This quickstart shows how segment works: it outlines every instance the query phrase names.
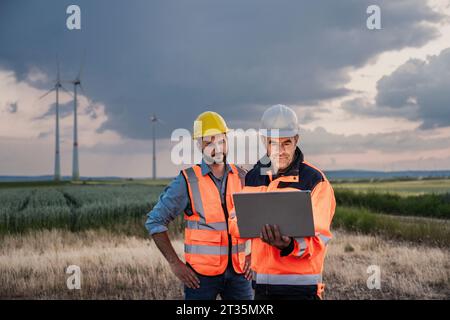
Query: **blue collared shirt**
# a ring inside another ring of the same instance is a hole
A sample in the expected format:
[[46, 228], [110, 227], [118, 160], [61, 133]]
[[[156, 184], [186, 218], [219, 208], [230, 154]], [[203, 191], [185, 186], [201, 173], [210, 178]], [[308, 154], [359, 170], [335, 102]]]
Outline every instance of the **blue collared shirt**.
[[[188, 207], [189, 201], [189, 197], [186, 183], [184, 177], [180, 171], [180, 174], [168, 185], [160, 196], [157, 203], [148, 214], [145, 226], [151, 235], [152, 234], [168, 231], [167, 225], [184, 211]], [[210, 168], [206, 162], [202, 159], [201, 166], [201, 172], [203, 176], [210, 175], [219, 191], [222, 203], [223, 203], [226, 195], [226, 182], [228, 174], [231, 170], [231, 166], [226, 163], [226, 169], [222, 178], [216, 178], [212, 173]]]

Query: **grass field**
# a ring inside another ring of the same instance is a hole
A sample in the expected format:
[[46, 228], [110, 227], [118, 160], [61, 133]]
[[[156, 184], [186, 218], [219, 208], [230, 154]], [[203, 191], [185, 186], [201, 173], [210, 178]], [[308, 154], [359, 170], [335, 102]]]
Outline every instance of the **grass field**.
[[450, 219], [450, 193], [430, 193], [414, 195], [401, 195], [394, 193], [384, 193], [373, 191], [363, 192], [350, 190], [336, 189], [335, 194], [338, 206], [348, 206], [371, 209], [376, 212], [407, 216], [416, 216], [440, 218]]
[[402, 217], [376, 213], [364, 208], [342, 207], [337, 206], [333, 222], [332, 227], [346, 230], [352, 232], [375, 235], [388, 239], [406, 241], [421, 244], [426, 244], [443, 247], [450, 247], [450, 221], [448, 220], [418, 217]]
[[21, 188], [0, 188], [0, 233], [9, 233], [22, 232], [30, 229], [57, 228], [67, 229], [73, 231], [99, 227], [112, 227], [118, 224], [141, 219], [144, 214], [149, 211], [165, 186], [159, 184], [147, 185], [115, 184], [109, 184], [81, 185], [81, 184], [54, 186], [25, 187]]
[[355, 183], [356, 182], [337, 182], [333, 183], [334, 190], [349, 190], [363, 192], [370, 192], [393, 193], [405, 196], [412, 195], [416, 195], [433, 193], [437, 194], [442, 193], [450, 193], [450, 179], [417, 179], [415, 180], [392, 180], [372, 181], [374, 182], [367, 181]]
[[[0, 298], [69, 298], [92, 299], [114, 298], [175, 299], [182, 297], [181, 286], [171, 273], [161, 255], [150, 240], [144, 227], [145, 216], [157, 200], [169, 180], [130, 180], [98, 181], [93, 180], [80, 182], [0, 183], [0, 292]], [[408, 181], [386, 181], [334, 184], [338, 205], [332, 227], [336, 237], [330, 244], [324, 272], [328, 299], [404, 299], [408, 298], [449, 299], [449, 266], [450, 225], [448, 210], [450, 203], [450, 180], [412, 180]], [[65, 285], [65, 268], [72, 263], [81, 266], [83, 281], [82, 290], [69, 291]], [[366, 285], [367, 267], [372, 264], [380, 265], [382, 273], [382, 290], [369, 290]], [[170, 237], [179, 239], [183, 229], [182, 216], [170, 225]], [[175, 240], [176, 249], [181, 253], [183, 246], [181, 240]]]

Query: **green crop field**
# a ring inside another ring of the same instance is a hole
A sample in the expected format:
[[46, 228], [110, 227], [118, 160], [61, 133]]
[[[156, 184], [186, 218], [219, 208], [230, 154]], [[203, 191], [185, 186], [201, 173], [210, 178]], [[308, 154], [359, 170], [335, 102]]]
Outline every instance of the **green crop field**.
[[395, 193], [404, 196], [417, 195], [433, 193], [450, 193], [450, 179], [417, 179], [415, 180], [385, 180], [369, 182], [370, 181], [358, 182], [333, 182], [333, 187], [337, 190], [349, 190], [363, 192]]
[[25, 185], [21, 187], [16, 186], [9, 188], [0, 188], [0, 233], [10, 233], [21, 232], [31, 229], [43, 229], [60, 228], [75, 231], [83, 229], [103, 227], [111, 227], [115, 225], [135, 220], [140, 221], [156, 202], [165, 185], [161, 184], [132, 184], [128, 183], [120, 184], [116, 182], [111, 183], [97, 182], [92, 184], [68, 184], [37, 186], [31, 187]]
[[354, 182], [345, 182], [333, 183], [337, 204], [337, 208], [332, 227], [365, 234], [376, 234], [388, 238], [438, 245], [446, 247], [450, 246], [450, 179], [418, 179], [414, 180], [394, 180]]
[[435, 246], [446, 247], [450, 247], [450, 220], [446, 220], [417, 217], [402, 217], [384, 214], [379, 214], [363, 208], [358, 208], [338, 206], [333, 220], [332, 229], [341, 229], [362, 234], [378, 235], [388, 239], [400, 240], [409, 242], [426, 244]]
[[450, 219], [450, 193], [429, 193], [414, 195], [400, 195], [396, 193], [386, 192], [377, 192], [372, 190], [367, 192], [363, 192], [346, 189], [336, 189], [335, 194], [338, 206], [346, 206], [369, 209], [379, 213], [386, 213], [394, 215], [442, 218]]
[[[57, 183], [52, 182], [28, 183], [21, 182], [0, 184], [0, 234], [22, 233], [28, 230], [53, 229], [63, 229], [74, 231], [103, 228], [119, 231], [140, 236], [147, 236], [146, 231], [143, 226], [146, 215], [157, 201], [159, 196], [169, 181], [169, 180], [114, 180], [110, 181], [94, 180], [77, 182], [73, 183], [68, 181]], [[362, 233], [379, 234], [386, 237], [445, 245], [450, 243], [450, 232], [448, 223], [450, 216], [450, 180], [411, 180], [405, 181], [350, 182], [333, 183], [337, 202], [337, 208], [333, 227]], [[180, 233], [184, 229], [181, 216], [170, 227], [171, 232]]]

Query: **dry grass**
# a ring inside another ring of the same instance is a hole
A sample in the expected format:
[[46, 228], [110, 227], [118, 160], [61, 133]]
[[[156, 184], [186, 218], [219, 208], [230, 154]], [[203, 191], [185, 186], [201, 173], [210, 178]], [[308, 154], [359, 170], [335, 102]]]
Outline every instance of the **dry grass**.
[[[382, 239], [376, 236], [354, 235], [342, 232], [335, 232], [335, 239], [331, 242], [325, 265], [324, 280], [326, 284], [326, 299], [450, 299], [450, 255], [447, 248], [440, 248]], [[369, 290], [366, 284], [368, 276], [367, 269], [368, 265], [376, 265], [380, 267], [381, 273], [381, 290]]]
[[[26, 235], [6, 236], [0, 239], [0, 298], [63, 299], [177, 299], [182, 298], [182, 286], [171, 273], [166, 263], [152, 242], [148, 240], [116, 234], [106, 230], [88, 231], [75, 233], [54, 230], [32, 232]], [[335, 232], [335, 239], [330, 244], [324, 275], [326, 285], [326, 299], [450, 299], [449, 275], [450, 271], [450, 253], [444, 248], [438, 248], [386, 241], [373, 236], [355, 235], [342, 232]], [[82, 290], [67, 290], [66, 283], [67, 276], [64, 269], [73, 264], [80, 266], [82, 273]], [[379, 265], [381, 269], [381, 290], [369, 290], [366, 285], [368, 265]], [[178, 240], [173, 243], [180, 254], [183, 248], [182, 241]]]
[[[0, 298], [22, 298], [97, 299], [161, 299], [181, 297], [182, 293], [182, 287], [168, 270], [168, 266], [152, 241], [119, 235], [103, 230], [74, 233], [65, 231], [52, 230], [32, 232], [25, 236], [7, 236], [2, 239], [0, 246]], [[82, 290], [68, 290], [66, 284], [67, 275], [65, 271], [68, 265], [79, 265], [82, 273]], [[178, 241], [174, 243], [178, 251], [182, 250], [182, 242]]]

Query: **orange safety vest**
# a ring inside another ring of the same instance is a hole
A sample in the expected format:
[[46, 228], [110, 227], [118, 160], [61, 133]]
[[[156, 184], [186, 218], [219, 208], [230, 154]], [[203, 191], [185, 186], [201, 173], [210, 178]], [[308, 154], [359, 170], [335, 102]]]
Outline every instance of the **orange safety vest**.
[[[330, 226], [334, 213], [336, 204], [333, 190], [330, 183], [323, 174], [324, 181], [319, 182], [311, 192], [311, 196], [315, 229], [316, 234], [314, 237], [294, 238], [294, 250], [288, 256], [281, 256], [279, 249], [264, 242], [258, 238], [252, 239], [252, 247], [251, 268], [253, 271], [253, 279], [257, 284], [270, 285], [317, 285], [317, 293], [320, 298], [324, 289], [324, 285], [322, 281], [322, 275], [327, 243], [331, 238]], [[273, 180], [271, 172], [267, 172], [269, 176], [270, 181], [269, 185], [255, 186], [253, 187], [247, 186], [243, 188], [242, 192], [283, 192], [288, 191], [299, 192], [299, 189], [288, 187], [279, 188], [278, 185], [282, 182], [288, 183], [300, 181], [298, 175], [294, 176], [281, 176]], [[236, 213], [233, 211], [230, 215], [229, 221], [230, 227], [230, 231], [234, 236], [239, 236]]]
[[184, 216], [185, 222], [185, 260], [194, 270], [200, 274], [210, 276], [219, 275], [225, 272], [227, 267], [230, 247], [229, 245], [231, 240], [231, 252], [232, 264], [236, 273], [243, 273], [243, 269], [245, 261], [245, 240], [234, 237], [229, 234], [228, 227], [228, 221], [225, 216], [233, 209], [232, 200], [232, 194], [241, 191], [244, 184], [245, 173], [243, 169], [239, 168], [234, 165], [230, 164], [232, 170], [229, 172], [226, 183], [226, 194], [224, 206], [222, 206], [221, 196], [212, 178], [208, 175], [202, 175], [201, 167], [197, 165], [181, 171], [187, 183], [192, 214], [185, 212]]

